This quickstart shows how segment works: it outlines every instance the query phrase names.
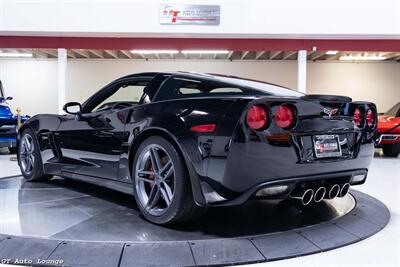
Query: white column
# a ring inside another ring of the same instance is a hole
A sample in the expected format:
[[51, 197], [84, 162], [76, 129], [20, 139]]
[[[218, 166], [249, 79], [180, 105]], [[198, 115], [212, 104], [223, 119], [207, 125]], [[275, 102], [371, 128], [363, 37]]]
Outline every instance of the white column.
[[58, 51], [58, 110], [59, 114], [61, 114], [65, 113], [62, 109], [62, 108], [66, 101], [66, 77], [67, 57], [67, 53], [66, 49], [62, 48], [59, 48]]
[[303, 93], [306, 93], [306, 86], [307, 74], [306, 70], [307, 66], [307, 51], [305, 50], [301, 50], [299, 51], [298, 52], [298, 60], [297, 83], [297, 90]]

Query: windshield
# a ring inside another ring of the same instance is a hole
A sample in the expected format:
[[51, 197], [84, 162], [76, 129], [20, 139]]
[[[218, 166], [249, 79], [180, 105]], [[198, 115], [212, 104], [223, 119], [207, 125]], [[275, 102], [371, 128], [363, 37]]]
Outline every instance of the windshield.
[[396, 117], [399, 116], [400, 110], [400, 103], [398, 103], [395, 105], [388, 111], [387, 112], [385, 115], [392, 116]]

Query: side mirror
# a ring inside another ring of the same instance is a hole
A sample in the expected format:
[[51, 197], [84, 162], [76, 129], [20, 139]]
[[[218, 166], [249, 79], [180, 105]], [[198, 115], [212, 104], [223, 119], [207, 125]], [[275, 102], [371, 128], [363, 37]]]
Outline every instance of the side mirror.
[[63, 107], [63, 109], [66, 113], [74, 115], [78, 115], [81, 114], [82, 108], [80, 103], [76, 102], [68, 102], [70, 103], [66, 103]]
[[13, 97], [9, 96], [5, 99], [8, 100], [13, 100]]

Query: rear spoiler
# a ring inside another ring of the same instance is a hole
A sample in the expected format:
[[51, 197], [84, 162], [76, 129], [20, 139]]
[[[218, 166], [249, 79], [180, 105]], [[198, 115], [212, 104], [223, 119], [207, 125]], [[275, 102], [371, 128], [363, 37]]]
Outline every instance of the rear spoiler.
[[335, 95], [325, 95], [313, 94], [309, 94], [311, 95], [306, 95], [301, 97], [301, 99], [306, 100], [316, 100], [330, 102], [341, 102], [348, 103], [352, 102], [352, 99], [350, 97]]

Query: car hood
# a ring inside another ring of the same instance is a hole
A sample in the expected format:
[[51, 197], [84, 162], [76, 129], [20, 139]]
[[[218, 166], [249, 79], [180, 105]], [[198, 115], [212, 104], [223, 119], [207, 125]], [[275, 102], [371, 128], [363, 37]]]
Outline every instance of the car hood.
[[[378, 121], [378, 132], [384, 132], [389, 130], [395, 127], [400, 124], [400, 117], [398, 117], [383, 115], [384, 116], [379, 116]], [[400, 126], [393, 131], [393, 133], [400, 133]]]

